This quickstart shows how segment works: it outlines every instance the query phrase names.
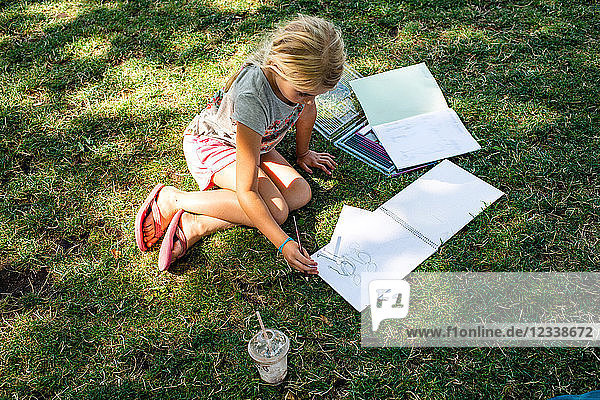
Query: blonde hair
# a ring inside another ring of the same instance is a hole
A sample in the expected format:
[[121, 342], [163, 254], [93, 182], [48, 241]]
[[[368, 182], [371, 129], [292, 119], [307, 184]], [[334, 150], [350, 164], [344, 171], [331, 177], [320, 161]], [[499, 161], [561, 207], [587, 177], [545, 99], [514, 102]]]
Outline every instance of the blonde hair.
[[[324, 89], [331, 89], [336, 86], [341, 77], [346, 56], [340, 30], [331, 23], [321, 18], [303, 15], [299, 15], [296, 19], [292, 20], [276, 29], [260, 50], [254, 53], [246, 64], [251, 63], [265, 67], [272, 66], [277, 68], [279, 74], [300, 90], [308, 92]], [[229, 89], [239, 74], [239, 72], [228, 79], [225, 90]]]

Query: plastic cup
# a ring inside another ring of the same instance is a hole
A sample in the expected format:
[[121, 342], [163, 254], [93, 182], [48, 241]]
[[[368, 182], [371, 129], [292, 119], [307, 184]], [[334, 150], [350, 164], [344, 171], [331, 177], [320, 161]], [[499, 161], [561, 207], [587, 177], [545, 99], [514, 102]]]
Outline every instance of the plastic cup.
[[261, 379], [268, 383], [277, 384], [281, 383], [285, 378], [287, 373], [287, 356], [289, 349], [289, 339], [285, 334], [278, 330], [274, 329], [266, 329], [266, 338], [263, 334], [262, 330], [255, 334], [248, 344], [248, 351], [250, 356], [254, 361], [260, 375]]

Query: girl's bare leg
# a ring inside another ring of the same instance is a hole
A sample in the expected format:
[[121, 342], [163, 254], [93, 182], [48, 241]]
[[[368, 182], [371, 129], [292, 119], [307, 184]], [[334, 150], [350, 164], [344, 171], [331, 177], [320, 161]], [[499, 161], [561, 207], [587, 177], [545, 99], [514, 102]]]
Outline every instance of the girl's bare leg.
[[[221, 230], [234, 226], [235, 224], [216, 218], [205, 215], [201, 215], [185, 212], [182, 216], [179, 224], [183, 231], [187, 240], [188, 249], [203, 237]], [[183, 250], [179, 241], [176, 241], [172, 250], [172, 256], [177, 257], [181, 254]]]
[[[161, 191], [157, 200], [158, 206], [162, 215], [172, 217], [178, 208], [187, 211], [183, 214], [180, 225], [188, 241], [188, 248], [205, 235], [239, 224], [250, 226], [255, 226], [242, 209], [233, 190], [223, 189], [199, 192], [185, 192], [172, 187], [165, 187]], [[259, 177], [258, 181], [259, 193], [276, 221], [280, 224], [284, 222], [288, 214], [288, 207], [284, 198], [275, 185], [266, 174], [259, 169]], [[214, 180], [217, 185], [235, 188], [235, 162], [215, 174]], [[154, 238], [154, 224], [151, 216], [146, 219], [144, 226], [144, 237], [149, 239], [148, 244], [156, 242]], [[177, 257], [181, 252], [180, 244], [176, 243], [172, 254]]]
[[[232, 204], [233, 200], [230, 195], [222, 193], [219, 191], [195, 192], [183, 192], [173, 187], [167, 186], [162, 189], [157, 199], [157, 204], [161, 214], [163, 223], [162, 229], [165, 230], [178, 209], [183, 209], [199, 215], [186, 213], [182, 218], [181, 224], [189, 225], [192, 221], [196, 225], [194, 228], [194, 236], [198, 235], [203, 236], [236, 225], [234, 223], [218, 218], [205, 215], [213, 211], [217, 215], [226, 215], [225, 211]], [[154, 237], [154, 222], [150, 214], [144, 222], [143, 228], [144, 242], [150, 247], [160, 239]], [[241, 217], [238, 215], [233, 221], [238, 221]], [[188, 236], [185, 228], [186, 237], [190, 238], [193, 236]]]
[[[157, 200], [162, 215], [172, 217], [177, 209], [183, 209], [189, 212], [183, 214], [180, 225], [188, 241], [188, 248], [204, 236], [230, 227], [237, 224], [255, 226], [240, 207], [235, 191], [235, 162], [214, 175], [214, 183], [223, 189], [201, 192], [184, 192], [171, 187], [163, 188]], [[289, 210], [293, 210], [304, 206], [311, 198], [310, 186], [286, 160], [277, 151], [273, 150], [261, 157], [261, 163], [259, 171], [259, 193], [276, 221], [281, 224], [287, 217]], [[144, 225], [144, 236], [150, 238], [154, 237], [154, 223], [149, 217]], [[173, 249], [173, 255], [177, 256], [182, 252], [178, 242]], [[151, 239], [148, 243], [153, 243], [158, 239]]]

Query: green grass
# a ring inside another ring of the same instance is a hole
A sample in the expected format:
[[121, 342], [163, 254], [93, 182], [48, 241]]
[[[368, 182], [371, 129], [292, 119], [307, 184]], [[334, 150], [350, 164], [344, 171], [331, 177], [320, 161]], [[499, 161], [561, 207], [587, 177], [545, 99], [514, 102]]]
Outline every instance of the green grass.
[[[156, 181], [193, 191], [196, 185], [187, 172], [179, 138], [187, 123], [259, 42], [262, 32], [299, 12], [327, 17], [343, 29], [350, 62], [363, 76], [419, 62], [426, 62], [454, 108], [484, 149], [452, 160], [508, 194], [486, 210], [419, 268], [432, 271], [599, 271], [600, 192], [599, 169], [600, 8], [594, 2], [547, 0], [510, 2], [466, 1], [301, 0], [129, 1], [90, 0], [70, 1], [0, 0], [0, 290], [0, 397], [9, 399], [192, 398], [270, 398], [545, 399], [555, 395], [599, 389], [600, 353], [595, 349], [373, 349], [360, 347], [360, 316], [319, 278], [306, 281], [287, 267], [271, 244], [253, 229], [238, 227], [202, 240], [172, 274], [158, 274], [156, 251], [141, 255], [134, 244], [133, 219], [138, 206]], [[314, 147], [336, 153], [340, 166], [332, 177], [308, 176], [315, 198], [297, 214], [307, 247], [313, 251], [327, 242], [343, 203], [373, 210], [423, 173], [415, 172], [393, 179], [386, 178], [315, 136]], [[278, 388], [261, 383], [246, 351], [246, 342], [257, 327], [253, 312], [259, 309], [268, 325], [283, 328], [292, 338], [288, 380]], [[293, 140], [285, 141], [281, 152], [292, 155]]]

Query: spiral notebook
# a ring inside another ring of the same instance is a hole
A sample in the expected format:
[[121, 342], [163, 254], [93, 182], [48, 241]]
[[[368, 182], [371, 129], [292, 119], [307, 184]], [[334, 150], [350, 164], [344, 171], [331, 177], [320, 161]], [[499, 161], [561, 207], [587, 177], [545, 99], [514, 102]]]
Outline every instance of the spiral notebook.
[[359, 312], [368, 305], [361, 302], [361, 289], [369, 285], [361, 285], [361, 272], [378, 272], [393, 273], [400, 280], [438, 250], [441, 245], [448, 240], [488, 206], [502, 196], [502, 192], [449, 161], [444, 160], [396, 195], [372, 212], [344, 205], [330, 242], [312, 256], [319, 264], [319, 275]]

